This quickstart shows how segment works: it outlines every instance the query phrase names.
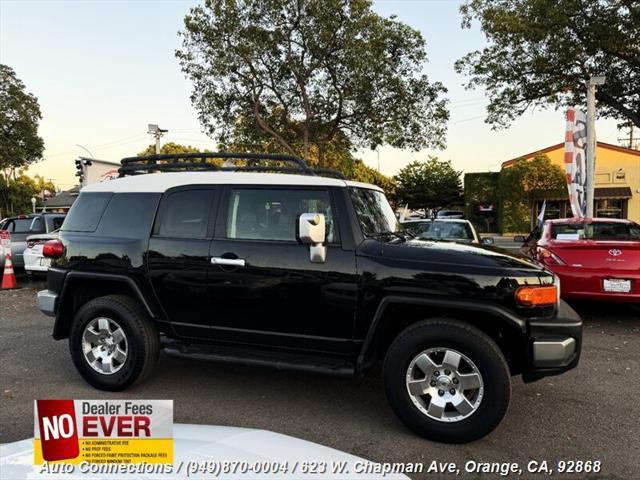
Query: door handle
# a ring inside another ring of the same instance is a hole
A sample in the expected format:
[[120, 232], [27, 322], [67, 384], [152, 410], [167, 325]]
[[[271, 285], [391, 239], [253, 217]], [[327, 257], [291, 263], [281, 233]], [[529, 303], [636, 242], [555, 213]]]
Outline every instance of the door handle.
[[240, 267], [245, 267], [245, 259], [241, 259], [235, 258], [237, 259], [218, 257], [211, 257], [211, 263], [217, 265], [231, 266]]

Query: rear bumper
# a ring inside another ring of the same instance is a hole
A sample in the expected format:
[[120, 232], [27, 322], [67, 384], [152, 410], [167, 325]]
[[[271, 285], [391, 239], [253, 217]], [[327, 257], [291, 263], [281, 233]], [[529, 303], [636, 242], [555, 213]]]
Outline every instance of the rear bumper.
[[[585, 299], [616, 302], [623, 302], [640, 303], [640, 272], [631, 270], [612, 270], [582, 269], [575, 267], [552, 267], [553, 272], [557, 274], [560, 278], [562, 287], [561, 292], [563, 298]], [[631, 291], [627, 293], [604, 292], [604, 279], [622, 279], [631, 281]]]
[[582, 321], [576, 312], [565, 302], [561, 301], [556, 317], [552, 319], [529, 321], [527, 325], [527, 365], [523, 372], [523, 381], [530, 382], [547, 376], [558, 375], [576, 367], [579, 362], [582, 343]]
[[39, 310], [46, 315], [50, 316], [55, 317], [56, 305], [57, 300], [58, 296], [56, 293], [49, 290], [42, 290], [37, 293], [36, 303]]

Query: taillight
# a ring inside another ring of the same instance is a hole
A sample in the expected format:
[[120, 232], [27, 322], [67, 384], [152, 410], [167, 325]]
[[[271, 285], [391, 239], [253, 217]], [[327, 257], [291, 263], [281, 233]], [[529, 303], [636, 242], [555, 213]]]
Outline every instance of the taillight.
[[63, 243], [59, 240], [50, 240], [44, 243], [42, 253], [44, 257], [51, 258], [55, 259], [60, 258], [64, 255], [64, 247]]
[[542, 247], [537, 247], [538, 259], [546, 265], [566, 265], [564, 261], [561, 259], [554, 253], [550, 250]]
[[524, 286], [517, 289], [515, 295], [516, 301], [519, 305], [528, 307], [537, 306], [543, 306], [556, 304], [558, 302], [559, 294], [559, 289], [557, 285], [550, 286]]

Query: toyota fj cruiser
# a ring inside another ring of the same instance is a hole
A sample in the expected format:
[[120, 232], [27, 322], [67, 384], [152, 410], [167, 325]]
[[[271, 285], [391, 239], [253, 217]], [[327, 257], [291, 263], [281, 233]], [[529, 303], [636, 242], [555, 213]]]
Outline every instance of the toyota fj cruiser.
[[409, 428], [430, 439], [456, 443], [474, 440], [493, 430], [505, 415], [510, 397], [510, 375], [521, 375], [526, 382], [565, 372], [579, 364], [582, 328], [580, 317], [559, 297], [560, 284], [551, 272], [494, 248], [411, 238], [408, 232], [397, 231], [397, 220], [382, 190], [376, 186], [324, 176], [293, 156], [209, 153], [124, 158], [118, 179], [84, 187], [64, 222], [58, 239], [45, 244], [43, 254], [55, 260], [48, 273], [48, 289], [38, 293], [37, 304], [43, 312], [54, 317], [53, 338], [69, 340], [71, 356], [79, 373], [94, 387], [112, 391], [125, 389], [150, 373], [161, 348], [172, 355], [360, 376], [379, 360], [383, 361], [384, 387], [392, 409]]

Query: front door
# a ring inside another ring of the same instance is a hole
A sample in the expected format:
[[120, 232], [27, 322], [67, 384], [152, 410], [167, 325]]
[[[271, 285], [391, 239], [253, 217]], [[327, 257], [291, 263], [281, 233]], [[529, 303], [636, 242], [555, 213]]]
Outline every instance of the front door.
[[162, 307], [168, 320], [180, 336], [200, 337], [202, 328], [206, 328], [212, 314], [208, 306], [207, 276], [209, 265], [209, 251], [213, 229], [213, 220], [215, 209], [216, 189], [208, 187], [190, 187], [167, 191], [161, 201], [149, 246], [147, 260], [150, 278], [159, 303]]
[[[208, 279], [211, 307], [215, 314], [211, 319], [216, 338], [232, 341], [250, 341], [257, 344], [347, 353], [351, 351], [356, 297], [356, 271], [354, 251], [343, 250], [335, 216], [335, 204], [330, 189], [294, 187], [226, 187], [218, 217], [215, 238], [211, 245], [210, 255], [212, 262]], [[326, 241], [328, 248], [325, 263], [311, 263], [309, 247], [297, 241], [297, 222], [300, 214], [310, 212], [325, 214], [327, 228]]]

